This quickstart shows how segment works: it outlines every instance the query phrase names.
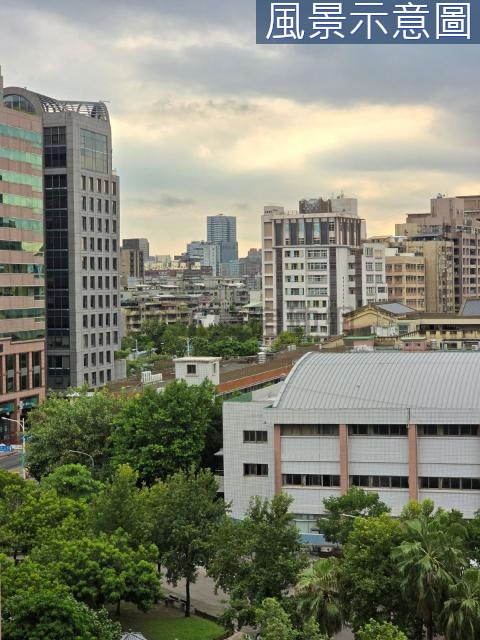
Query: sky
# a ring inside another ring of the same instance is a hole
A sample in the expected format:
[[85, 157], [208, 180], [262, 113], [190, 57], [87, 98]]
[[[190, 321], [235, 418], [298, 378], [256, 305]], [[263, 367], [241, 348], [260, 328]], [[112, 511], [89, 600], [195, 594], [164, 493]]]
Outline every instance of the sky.
[[429, 199], [440, 193], [454, 196], [480, 192], [479, 157], [480, 142], [478, 73], [480, 58], [480, 45], [327, 45], [317, 46], [255, 45], [255, 0], [81, 0], [18, 0], [0, 5], [0, 59], [5, 85], [19, 85], [60, 99], [107, 100], [113, 128], [113, 163], [121, 178], [121, 237], [149, 237], [152, 254], [181, 253], [189, 240], [206, 238], [206, 216], [220, 213], [236, 215], [240, 253], [261, 245], [260, 218], [266, 203], [298, 209], [298, 199], [343, 194], [359, 198], [359, 214], [367, 220], [368, 235], [393, 233], [395, 222], [403, 222], [406, 212], [429, 210]]

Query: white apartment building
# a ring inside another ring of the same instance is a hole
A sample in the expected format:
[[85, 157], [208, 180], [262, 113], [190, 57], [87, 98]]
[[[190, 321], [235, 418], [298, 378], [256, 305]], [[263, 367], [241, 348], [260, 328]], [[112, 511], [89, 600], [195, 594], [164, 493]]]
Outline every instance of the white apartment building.
[[232, 400], [224, 403], [223, 414], [224, 489], [226, 501], [232, 504], [232, 518], [243, 519], [251, 497], [256, 495], [271, 499], [276, 493], [285, 492], [293, 498], [292, 511], [306, 541], [321, 543], [321, 537], [314, 533], [318, 516], [325, 512], [323, 500], [331, 496], [340, 496], [353, 486], [376, 492], [397, 517], [409, 499], [432, 499], [438, 507], [459, 510], [470, 519], [480, 507], [480, 396], [476, 382], [480, 379], [480, 356], [474, 352], [444, 352], [410, 353], [390, 351], [367, 353], [309, 353], [299, 360], [283, 383], [253, 393], [250, 402]]
[[[262, 221], [262, 240], [264, 316], [264, 336], [268, 342], [281, 332], [301, 327], [306, 335], [324, 338], [342, 333], [342, 315], [368, 302], [387, 300], [387, 290], [385, 284], [385, 261], [381, 246], [362, 245], [365, 235], [365, 221], [352, 214], [335, 213], [329, 201], [322, 201], [324, 207], [331, 210], [323, 213], [308, 213], [288, 212], [282, 207], [265, 206]], [[348, 207], [356, 212], [356, 199], [349, 199]]]

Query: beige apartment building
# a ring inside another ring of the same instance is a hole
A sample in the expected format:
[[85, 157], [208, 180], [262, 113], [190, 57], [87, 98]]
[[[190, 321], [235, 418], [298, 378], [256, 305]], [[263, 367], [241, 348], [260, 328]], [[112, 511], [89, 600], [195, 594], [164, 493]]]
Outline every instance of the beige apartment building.
[[399, 253], [397, 249], [393, 249], [387, 248], [385, 260], [386, 276], [388, 291], [388, 297], [389, 301], [395, 301], [421, 312], [425, 311], [425, 256], [412, 253]]
[[480, 195], [449, 197], [439, 195], [431, 200], [430, 211], [425, 213], [413, 213], [407, 214], [405, 223], [396, 225], [396, 235], [407, 236], [409, 240], [431, 242], [435, 240], [447, 240], [453, 242], [453, 281], [455, 305], [455, 309], [459, 310], [462, 304], [470, 298], [480, 295]]
[[405, 251], [423, 256], [425, 264], [425, 311], [432, 313], [453, 313], [455, 309], [454, 278], [454, 240], [438, 239], [428, 240], [419, 239], [415, 240], [406, 240], [405, 245]]

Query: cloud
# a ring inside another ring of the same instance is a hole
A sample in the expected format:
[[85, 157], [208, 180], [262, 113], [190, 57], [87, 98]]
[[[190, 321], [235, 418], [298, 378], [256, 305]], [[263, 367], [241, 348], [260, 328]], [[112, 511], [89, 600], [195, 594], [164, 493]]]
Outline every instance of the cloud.
[[[154, 253], [180, 252], [188, 240], [205, 237], [205, 216], [220, 211], [237, 214], [241, 251], [260, 244], [260, 216], [264, 203], [275, 202], [296, 209], [300, 198], [344, 192], [357, 197], [370, 233], [389, 232], [406, 211], [427, 210], [429, 198], [439, 191], [453, 194], [478, 190], [480, 131], [478, 120], [479, 89], [474, 81], [480, 61], [480, 48], [467, 45], [403, 46], [315, 46], [255, 45], [255, 0], [138, 0], [133, 4], [124, 0], [84, 0], [81, 12], [75, 3], [58, 0], [21, 0], [0, 6], [0, 40], [2, 44], [2, 63], [7, 84], [19, 84], [59, 98], [108, 99], [114, 138], [114, 165], [118, 168], [122, 183], [121, 234], [149, 236]], [[18, 43], [18, 24], [22, 24], [22, 47]]]

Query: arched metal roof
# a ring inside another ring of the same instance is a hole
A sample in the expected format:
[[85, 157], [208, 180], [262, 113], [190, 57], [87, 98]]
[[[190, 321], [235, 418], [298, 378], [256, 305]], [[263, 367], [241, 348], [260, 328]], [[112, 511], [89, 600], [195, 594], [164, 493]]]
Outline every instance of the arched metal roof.
[[286, 379], [282, 390], [273, 405], [274, 410], [323, 410], [327, 412], [344, 411], [363, 413], [370, 410], [381, 410], [385, 413], [415, 409], [417, 415], [436, 415], [441, 411], [448, 413], [455, 411], [458, 415], [473, 410], [478, 414], [480, 407], [480, 352], [419, 352], [413, 353], [388, 351], [382, 352], [337, 353], [308, 353], [298, 361]]
[[109, 117], [108, 110], [104, 102], [69, 101], [63, 101], [40, 94], [36, 93], [35, 95], [37, 96], [45, 112], [61, 112], [70, 111], [80, 113], [84, 115], [102, 120], [108, 121]]

